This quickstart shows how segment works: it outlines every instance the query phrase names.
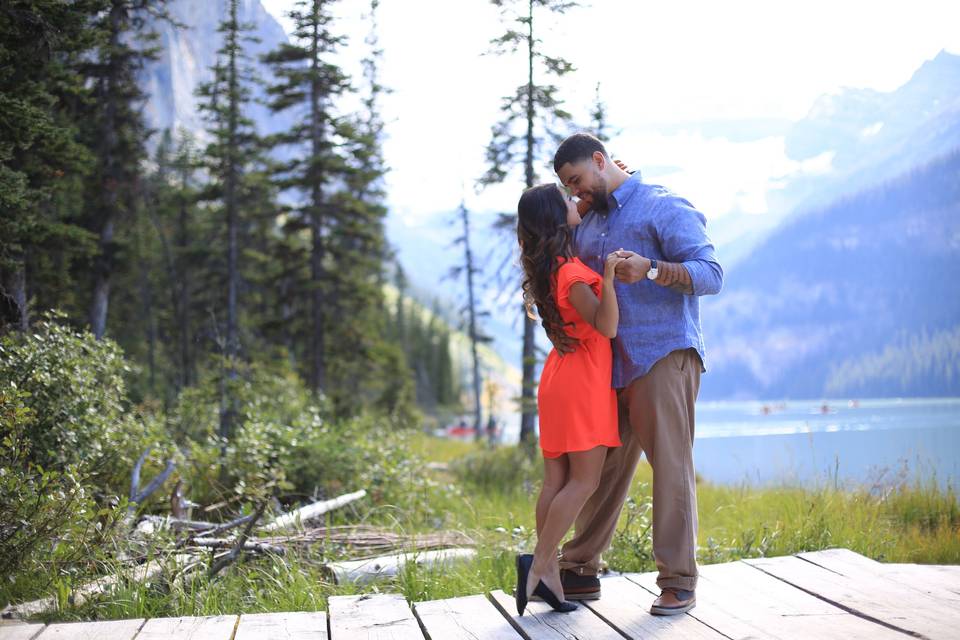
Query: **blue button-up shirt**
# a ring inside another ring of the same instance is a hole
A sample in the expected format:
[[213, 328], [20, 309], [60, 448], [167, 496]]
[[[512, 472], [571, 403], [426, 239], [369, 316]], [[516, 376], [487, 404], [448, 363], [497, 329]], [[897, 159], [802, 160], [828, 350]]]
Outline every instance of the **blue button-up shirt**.
[[722, 285], [723, 271], [715, 256], [715, 249], [705, 231], [705, 217], [687, 201], [661, 186], [642, 183], [638, 171], [608, 196], [608, 213], [589, 212], [577, 228], [574, 236], [577, 254], [584, 263], [599, 274], [603, 273], [606, 255], [621, 248], [649, 258], [682, 264], [690, 274], [694, 295], [686, 295], [644, 279], [632, 284], [615, 281], [619, 310], [618, 334], [613, 340], [613, 388], [621, 388], [648, 372], [657, 361], [674, 350], [694, 347], [705, 362], [705, 353], [700, 321], [698, 296], [718, 293]]

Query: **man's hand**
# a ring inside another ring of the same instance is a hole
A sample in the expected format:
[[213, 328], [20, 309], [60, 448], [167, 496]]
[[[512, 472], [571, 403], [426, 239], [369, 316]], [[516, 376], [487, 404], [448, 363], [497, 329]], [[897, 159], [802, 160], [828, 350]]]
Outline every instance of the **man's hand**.
[[651, 266], [650, 260], [631, 251], [621, 249], [616, 252], [620, 257], [626, 258], [616, 266], [616, 279], [627, 284], [631, 284], [644, 279]]
[[[693, 295], [693, 285], [688, 271], [682, 264], [658, 261], [658, 276], [653, 282], [658, 285], [686, 295]], [[633, 252], [621, 249], [615, 253], [627, 258], [617, 265], [616, 274], [617, 279], [628, 284], [634, 283], [644, 279], [651, 266], [650, 260]]]

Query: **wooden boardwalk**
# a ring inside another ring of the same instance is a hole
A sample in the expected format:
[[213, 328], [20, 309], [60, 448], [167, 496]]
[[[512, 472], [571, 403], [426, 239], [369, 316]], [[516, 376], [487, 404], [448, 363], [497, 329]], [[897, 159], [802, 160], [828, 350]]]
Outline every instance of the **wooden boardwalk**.
[[126, 620], [102, 622], [0, 625], [0, 640], [467, 640], [619, 640], [623, 638], [742, 639], [749, 638], [875, 640], [903, 638], [960, 639], [960, 567], [879, 563], [847, 550], [836, 550], [702, 566], [697, 595], [699, 605], [687, 614], [667, 618], [651, 616], [646, 612], [657, 591], [654, 573], [630, 573], [602, 578], [602, 597], [569, 614], [553, 613], [545, 603], [532, 602], [523, 617], [516, 617], [512, 595], [500, 592], [409, 604], [401, 595], [336, 596], [329, 599], [329, 611]]

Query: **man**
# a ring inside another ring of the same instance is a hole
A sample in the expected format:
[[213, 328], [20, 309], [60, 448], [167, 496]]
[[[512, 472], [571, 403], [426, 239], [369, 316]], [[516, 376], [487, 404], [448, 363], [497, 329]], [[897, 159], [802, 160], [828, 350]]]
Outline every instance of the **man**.
[[[601, 141], [583, 132], [563, 140], [554, 157], [554, 168], [566, 188], [590, 208], [575, 233], [576, 250], [582, 262], [601, 274], [605, 255], [618, 250], [627, 258], [618, 268], [616, 288], [621, 316], [614, 344], [613, 385], [618, 394], [622, 446], [608, 451], [600, 486], [577, 517], [574, 537], [561, 548], [560, 566], [566, 599], [594, 599], [600, 597], [600, 554], [609, 547], [642, 451], [653, 468], [653, 548], [661, 594], [651, 606], [651, 613], [665, 616], [685, 612], [694, 606], [698, 573], [695, 558], [697, 531], [697, 507], [693, 457], [694, 407], [703, 366], [704, 348], [699, 317], [699, 296], [719, 293], [724, 275], [705, 230], [705, 217], [688, 202], [662, 187], [643, 183], [638, 173], [629, 174], [612, 162]], [[562, 335], [550, 336], [559, 352], [567, 353], [576, 348], [575, 342]]]

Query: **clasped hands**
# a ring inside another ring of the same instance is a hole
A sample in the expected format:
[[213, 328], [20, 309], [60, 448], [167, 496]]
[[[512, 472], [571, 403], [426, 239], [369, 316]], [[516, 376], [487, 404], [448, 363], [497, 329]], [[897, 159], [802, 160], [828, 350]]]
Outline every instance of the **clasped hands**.
[[[607, 261], [616, 256], [621, 259], [615, 266], [615, 279], [626, 284], [632, 284], [644, 279], [651, 266], [649, 259], [629, 250], [620, 249], [607, 255]], [[580, 341], [568, 335], [562, 330], [558, 333], [548, 332], [548, 337], [557, 351], [561, 356], [573, 352]]]

